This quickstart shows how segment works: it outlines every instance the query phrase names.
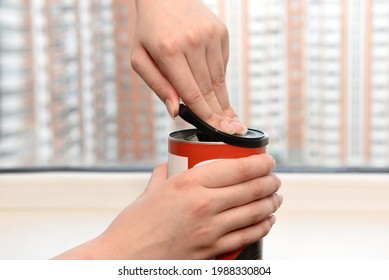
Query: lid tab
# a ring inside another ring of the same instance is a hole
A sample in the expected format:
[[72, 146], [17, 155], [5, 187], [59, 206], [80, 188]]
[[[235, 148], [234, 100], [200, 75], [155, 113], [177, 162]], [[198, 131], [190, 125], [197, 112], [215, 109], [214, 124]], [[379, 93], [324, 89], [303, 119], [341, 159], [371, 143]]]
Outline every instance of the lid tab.
[[198, 130], [207, 135], [212, 139], [232, 145], [237, 146], [251, 148], [266, 146], [269, 142], [269, 138], [267, 134], [261, 131], [249, 128], [247, 133], [244, 135], [231, 135], [223, 132], [211, 126], [202, 120], [196, 115], [185, 105], [181, 102], [179, 109], [179, 116], [183, 119], [197, 128]]

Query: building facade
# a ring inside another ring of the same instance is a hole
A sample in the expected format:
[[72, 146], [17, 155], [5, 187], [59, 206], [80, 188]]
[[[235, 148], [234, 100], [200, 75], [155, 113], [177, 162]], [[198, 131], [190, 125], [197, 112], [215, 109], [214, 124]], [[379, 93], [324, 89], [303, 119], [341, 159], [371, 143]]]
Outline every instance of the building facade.
[[[206, 4], [227, 23], [230, 37], [230, 57], [227, 69], [227, 82], [231, 103], [241, 118], [248, 126], [266, 131], [271, 136], [268, 151], [276, 157], [280, 165], [353, 166], [389, 166], [389, 52], [389, 2], [381, 0], [260, 0], [205, 0]], [[167, 113], [163, 104], [130, 67], [131, 49], [136, 20], [134, 2], [126, 0], [29, 0], [2, 0], [0, 4], [1, 55], [0, 82], [0, 166], [42, 165], [148, 165], [167, 160], [167, 135], [174, 130], [187, 127], [179, 118], [173, 121]]]

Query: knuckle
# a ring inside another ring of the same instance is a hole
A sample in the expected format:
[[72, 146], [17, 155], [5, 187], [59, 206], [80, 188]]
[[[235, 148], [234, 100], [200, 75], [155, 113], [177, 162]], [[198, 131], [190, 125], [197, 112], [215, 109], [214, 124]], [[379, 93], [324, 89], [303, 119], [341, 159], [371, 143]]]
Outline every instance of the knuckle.
[[166, 87], [158, 81], [150, 81], [149, 84], [149, 86], [153, 92], [155, 92], [158, 96], [162, 94], [165, 90], [166, 92]]
[[222, 108], [223, 110], [226, 114], [227, 115], [233, 117], [237, 116], [237, 115], [234, 110], [230, 104], [226, 104], [225, 107]]
[[215, 96], [214, 91], [212, 85], [208, 84], [204, 86], [202, 90], [202, 94], [205, 100], [208, 101], [214, 97]]
[[219, 69], [218, 74], [216, 74], [216, 76], [213, 80], [212, 82], [214, 87], [217, 88], [224, 87], [226, 83], [226, 81], [223, 69]]
[[200, 31], [196, 29], [188, 29], [186, 33], [186, 41], [189, 46], [196, 48], [200, 46], [202, 40]]
[[189, 106], [192, 105], [199, 103], [202, 100], [203, 96], [201, 92], [197, 90], [191, 90], [193, 91], [188, 91], [187, 97], [185, 101]]
[[239, 174], [242, 178], [248, 178], [249, 176], [248, 168], [247, 167], [246, 163], [243, 158], [241, 158], [236, 160], [236, 168]]
[[243, 229], [245, 230], [242, 230], [240, 235], [239, 242], [240, 247], [244, 247], [252, 243], [252, 241], [250, 237], [247, 229]]
[[263, 195], [263, 189], [257, 180], [251, 180], [249, 183], [249, 188], [253, 197], [257, 199], [262, 197]]
[[195, 258], [201, 259], [208, 258], [213, 255], [216, 248], [216, 243], [217, 245], [218, 238], [215, 233], [215, 228], [210, 225], [202, 225], [193, 230], [190, 239], [196, 241], [196, 254]]
[[250, 208], [248, 216], [247, 216], [249, 224], [251, 225], [257, 223], [259, 220], [260, 216], [258, 211], [258, 207], [255, 206], [257, 205], [252, 205]]
[[189, 172], [184, 173], [186, 174], [182, 174], [182, 177], [181, 175], [178, 181], [177, 179], [177, 187], [185, 189], [187, 189], [191, 187], [196, 184], [196, 180], [195, 176], [194, 176]]
[[139, 57], [135, 51], [134, 50], [131, 54], [131, 60], [130, 60], [132, 68], [137, 72], [138, 72], [141, 66], [141, 59], [139, 59]]
[[202, 29], [208, 38], [211, 38], [215, 36], [218, 32], [218, 28], [217, 24], [216, 24], [212, 21], [210, 22], [208, 22], [204, 23]]
[[191, 212], [193, 216], [198, 217], [203, 217], [209, 214], [211, 209], [212, 203], [211, 199], [205, 197], [201, 197], [201, 198], [193, 202]]
[[170, 37], [165, 37], [164, 39], [160, 41], [158, 45], [160, 51], [163, 56], [172, 56], [177, 55], [180, 51], [180, 46], [179, 42], [175, 39]]
[[206, 226], [204, 225], [195, 230], [194, 235], [195, 238], [203, 244], [201, 245], [206, 248], [207, 247], [212, 246], [214, 242], [213, 243], [214, 237], [214, 231], [211, 226]]
[[195, 259], [208, 259], [214, 256], [215, 256], [215, 252], [217, 248], [217, 243], [218, 239], [215, 235], [213, 230], [209, 226], [208, 228], [204, 227], [205, 228], [201, 228], [194, 232], [192, 236], [193, 240], [196, 240], [197, 242], [195, 255]]
[[198, 187], [198, 183], [195, 175], [190, 172], [183, 172], [185, 173], [180, 174], [171, 181], [173, 181], [172, 186], [173, 187], [173, 191], [181, 195], [183, 191], [184, 192], [187, 193], [192, 191], [192, 189]]

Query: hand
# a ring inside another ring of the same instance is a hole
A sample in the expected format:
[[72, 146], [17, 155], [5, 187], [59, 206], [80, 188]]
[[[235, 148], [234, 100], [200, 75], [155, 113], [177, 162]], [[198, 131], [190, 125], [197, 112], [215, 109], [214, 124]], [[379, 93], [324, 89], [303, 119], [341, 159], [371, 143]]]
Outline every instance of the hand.
[[245, 134], [247, 129], [239, 120], [229, 102], [228, 94], [225, 79], [229, 53], [228, 30], [222, 20], [212, 13], [201, 0], [167, 0], [161, 1], [139, 0], [136, 2], [137, 12], [137, 24], [134, 39], [132, 55], [132, 65], [135, 70], [166, 105], [168, 111], [173, 118], [178, 115], [179, 101], [180, 97], [193, 112], [210, 125], [224, 132], [231, 134]]
[[281, 185], [279, 179], [271, 173], [275, 165], [274, 161], [269, 155], [256, 155], [246, 158], [221, 160], [191, 169], [171, 178], [166, 179], [167, 169], [166, 164], [159, 166], [154, 171], [148, 186], [144, 193], [121, 213], [101, 236], [75, 250], [58, 257], [61, 258], [133, 259], [208, 259], [221, 254], [235, 250], [259, 240], [269, 232], [275, 221], [273, 214], [279, 207], [282, 201], [282, 196], [275, 194]]

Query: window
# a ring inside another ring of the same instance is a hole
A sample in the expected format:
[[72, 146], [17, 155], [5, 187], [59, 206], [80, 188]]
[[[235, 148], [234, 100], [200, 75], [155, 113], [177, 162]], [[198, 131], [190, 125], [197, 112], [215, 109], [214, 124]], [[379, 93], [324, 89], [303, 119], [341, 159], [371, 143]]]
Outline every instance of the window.
[[[216, 13], [220, 12], [230, 31], [230, 62], [228, 66], [227, 80], [232, 104], [241, 116], [247, 116], [245, 123], [254, 128], [271, 132], [270, 139], [275, 139], [274, 145], [269, 145], [268, 152], [278, 156], [278, 166], [322, 166], [319, 157], [326, 156], [333, 166], [352, 166], [356, 157], [361, 158], [357, 165], [376, 167], [389, 167], [389, 159], [389, 129], [387, 109], [389, 107], [389, 46], [388, 42], [389, 20], [383, 16], [381, 6], [388, 6], [385, 1], [366, 1], [364, 5], [371, 5], [372, 17], [362, 16], [365, 10], [337, 1], [276, 1], [263, 1], [249, 0], [247, 6], [242, 5], [242, 1], [225, 1], [207, 0], [206, 2]], [[100, 164], [112, 166], [137, 166], [166, 160], [166, 140], [168, 132], [180, 127], [170, 119], [163, 105], [150, 90], [130, 68], [131, 34], [125, 31], [136, 22], [130, 16], [130, 1], [107, 1], [102, 5], [86, 0], [80, 6], [67, 1], [52, 1], [47, 7], [39, 0], [32, 6], [27, 0], [18, 4], [0, 3], [2, 13], [10, 15], [0, 21], [0, 34], [7, 34], [7, 41], [3, 35], [0, 42], [0, 167], [9, 168], [60, 165], [91, 166], [91, 158]], [[295, 149], [302, 144], [310, 147], [319, 142], [327, 153], [313, 150]], [[243, 95], [250, 100], [250, 104], [243, 104]], [[248, 57], [247, 63], [241, 63], [238, 58]], [[234, 13], [242, 8], [242, 16], [237, 17]], [[340, 142], [347, 151], [340, 152]], [[27, 14], [32, 15], [24, 21], [20, 20]], [[240, 38], [247, 38], [247, 42], [242, 42]], [[347, 13], [341, 12], [348, 7]]]

